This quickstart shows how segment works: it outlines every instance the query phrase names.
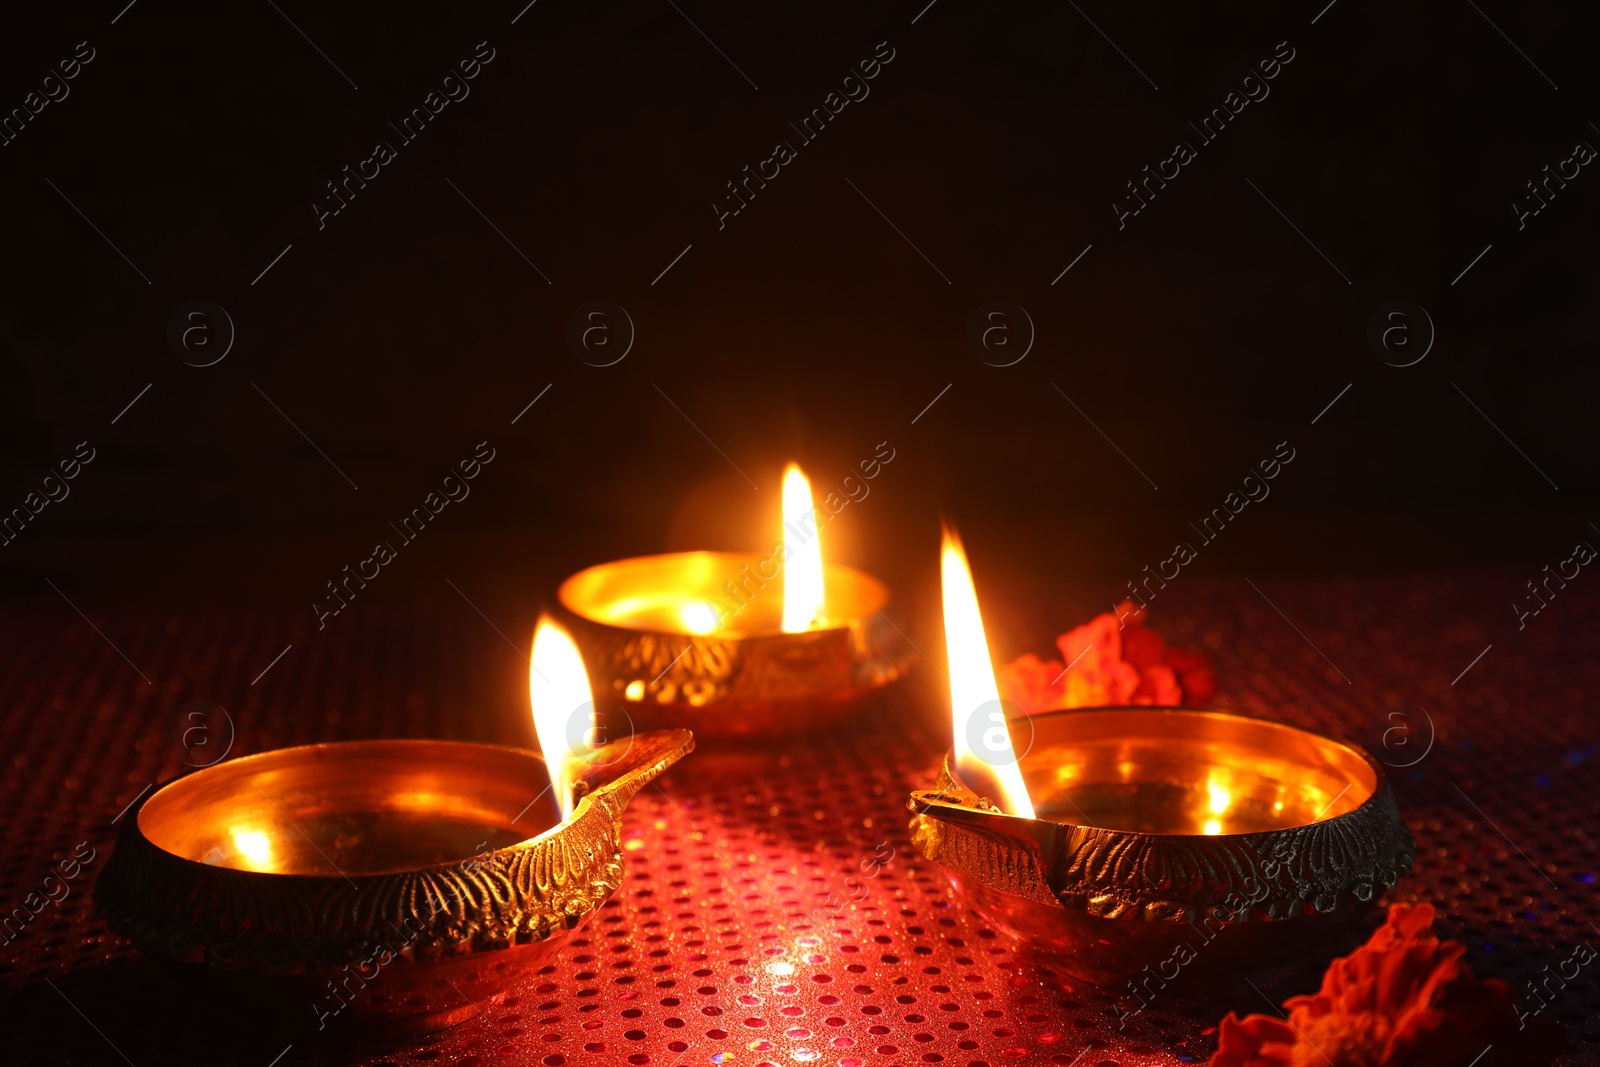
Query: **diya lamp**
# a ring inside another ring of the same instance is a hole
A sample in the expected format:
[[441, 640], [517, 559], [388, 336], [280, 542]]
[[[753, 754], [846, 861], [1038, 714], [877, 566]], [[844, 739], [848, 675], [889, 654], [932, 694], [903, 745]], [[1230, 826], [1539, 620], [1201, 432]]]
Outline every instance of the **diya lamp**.
[[885, 584], [863, 571], [823, 561], [819, 534], [829, 512], [815, 509], [809, 483], [797, 465], [790, 464], [783, 475], [781, 535], [768, 554], [694, 551], [631, 558], [593, 566], [567, 578], [559, 588], [557, 616], [581, 647], [598, 695], [622, 708], [636, 728], [691, 727], [699, 741], [756, 738], [827, 729], [853, 716], [908, 669], [912, 649], [884, 613], [891, 597]]
[[1356, 745], [1287, 724], [1223, 711], [1146, 707], [1098, 708], [1010, 716], [1000, 701], [967, 559], [958, 540], [947, 531], [942, 550], [942, 581], [954, 739], [934, 789], [911, 793], [911, 836], [918, 853], [943, 867], [958, 894], [980, 915], [1052, 965], [1087, 981], [1146, 994], [1199, 992], [1225, 979], [1317, 950], [1347, 932], [1353, 918], [1411, 869], [1415, 847], [1399, 815], [1382, 765]]
[[285, 748], [230, 760], [183, 775], [132, 806], [94, 894], [97, 911], [111, 929], [159, 960], [204, 966], [205, 986], [222, 976], [235, 1005], [265, 1008], [284, 1022], [317, 1022], [316, 1029], [381, 1027], [385, 1034], [415, 1034], [448, 1026], [477, 1014], [485, 1000], [542, 965], [622, 883], [621, 818], [631, 797], [695, 746], [684, 729], [642, 734], [593, 747], [567, 737], [588, 711], [588, 684], [577, 649], [560, 629], [542, 621], [534, 639], [530, 690], [541, 753], [505, 746], [445, 740], [367, 740]]

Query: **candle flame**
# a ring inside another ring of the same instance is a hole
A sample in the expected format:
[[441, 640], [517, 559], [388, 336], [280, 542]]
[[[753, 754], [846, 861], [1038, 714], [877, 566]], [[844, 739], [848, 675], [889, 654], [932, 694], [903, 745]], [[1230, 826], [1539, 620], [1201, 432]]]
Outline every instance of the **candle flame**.
[[536, 735], [551, 776], [551, 782], [563, 819], [570, 817], [574, 805], [571, 794], [573, 756], [585, 750], [595, 725], [593, 698], [587, 673], [577, 646], [565, 630], [542, 617], [535, 632], [530, 662], [530, 701]]
[[822, 617], [824, 605], [824, 585], [822, 560], [810, 484], [797, 464], [790, 463], [785, 470], [782, 487], [782, 511], [787, 549], [784, 570], [783, 633], [804, 632]]
[[1021, 774], [1000, 700], [969, 563], [959, 538], [948, 527], [944, 532], [941, 556], [942, 595], [951, 699], [956, 772], [973, 791], [987, 796], [1006, 813], [1034, 819], [1034, 809]]

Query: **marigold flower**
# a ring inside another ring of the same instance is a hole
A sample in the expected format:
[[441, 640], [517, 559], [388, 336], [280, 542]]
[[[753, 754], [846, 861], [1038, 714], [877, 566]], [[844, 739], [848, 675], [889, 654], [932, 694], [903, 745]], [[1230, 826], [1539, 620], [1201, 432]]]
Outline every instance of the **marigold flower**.
[[1218, 1049], [1208, 1067], [1456, 1067], [1473, 1062], [1480, 1067], [1510, 1063], [1531, 1067], [1548, 1064], [1562, 1042], [1549, 1026], [1521, 1027], [1511, 987], [1499, 979], [1479, 980], [1463, 961], [1464, 944], [1431, 936], [1432, 905], [1392, 905], [1387, 920], [1364, 945], [1329, 965], [1318, 994], [1295, 996], [1284, 1002], [1288, 1020], [1263, 1015], [1227, 1016], [1220, 1024]]
[[1198, 653], [1166, 646], [1160, 636], [1142, 626], [1142, 612], [1126, 601], [1113, 613], [1105, 613], [1061, 635], [1056, 642], [1062, 659], [1045, 661], [1030, 652], [999, 668], [997, 678], [1002, 698], [1031, 713], [1064, 708], [1138, 705], [1171, 706], [1200, 703], [1213, 697], [1216, 687], [1208, 661]]

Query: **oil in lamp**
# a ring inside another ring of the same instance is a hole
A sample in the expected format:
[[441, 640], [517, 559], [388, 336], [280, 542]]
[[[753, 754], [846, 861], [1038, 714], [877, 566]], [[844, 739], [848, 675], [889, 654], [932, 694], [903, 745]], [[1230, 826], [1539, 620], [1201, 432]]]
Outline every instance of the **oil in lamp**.
[[941, 564], [954, 739], [935, 788], [910, 795], [912, 844], [921, 855], [943, 867], [956, 893], [988, 921], [1058, 968], [1095, 983], [1145, 991], [1197, 992], [1214, 983], [1322, 947], [1344, 934], [1362, 909], [1410, 870], [1415, 851], [1380, 764], [1356, 745], [1280, 722], [1221, 711], [1147, 707], [1077, 709], [1008, 717], [1000, 703], [967, 560], [958, 539], [946, 532]]
[[700, 741], [768, 737], [829, 728], [853, 716], [908, 669], [911, 650], [884, 612], [890, 598], [885, 584], [860, 570], [823, 561], [820, 534], [829, 513], [814, 507], [809, 483], [799, 467], [791, 463], [784, 473], [782, 493], [783, 527], [767, 554], [695, 551], [632, 558], [593, 566], [568, 578], [559, 588], [556, 615], [579, 645], [603, 702], [617, 702], [637, 728], [691, 727]]
[[622, 883], [621, 818], [629, 799], [695, 746], [689, 731], [667, 730], [594, 744], [588, 682], [571, 637], [544, 621], [535, 636], [529, 688], [542, 754], [514, 747], [444, 740], [365, 740], [284, 748], [224, 761], [181, 776], [135, 804], [122, 823], [116, 848], [93, 892], [98, 912], [111, 929], [157, 959], [193, 965], [206, 976], [196, 987], [224, 991], [231, 1007], [250, 1006], [285, 1024], [411, 1035], [448, 1026], [479, 1013], [487, 999], [540, 967]]

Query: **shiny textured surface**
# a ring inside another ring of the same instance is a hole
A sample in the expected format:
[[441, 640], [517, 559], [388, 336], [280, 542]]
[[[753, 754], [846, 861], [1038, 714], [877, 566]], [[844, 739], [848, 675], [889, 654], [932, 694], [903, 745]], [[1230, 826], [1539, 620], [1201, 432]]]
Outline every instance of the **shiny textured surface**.
[[94, 889], [96, 916], [151, 957], [206, 965], [204, 981], [215, 984], [248, 974], [251, 993], [285, 1002], [296, 1014], [308, 999], [323, 1003], [321, 1015], [415, 1036], [461, 1022], [549, 960], [624, 882], [620, 826], [628, 800], [694, 747], [688, 731], [664, 731], [619, 738], [572, 761], [577, 808], [562, 820], [544, 759], [529, 750], [442, 740], [366, 740], [277, 749], [203, 767], [136, 802], [122, 819], [117, 843]]
[[[1158, 999], [1119, 1032], [1110, 1011], [1117, 994], [1039, 970], [954, 900], [941, 874], [909, 853], [904, 805], [908, 789], [932, 784], [947, 737], [927, 713], [901, 707], [858, 733], [755, 758], [699, 751], [633, 802], [624, 833], [627, 882], [552, 966], [468, 1023], [418, 1041], [350, 1044], [335, 1029], [302, 1039], [302, 1022], [245, 1021], [110, 937], [92, 917], [86, 889], [106, 858], [117, 814], [147, 785], [183, 766], [172, 725], [187, 701], [210, 696], [226, 704], [238, 731], [233, 751], [362, 736], [436, 736], [527, 744], [525, 661], [467, 608], [368, 609], [321, 635], [305, 627], [302, 613], [95, 614], [95, 623], [151, 681], [149, 685], [77, 615], [13, 619], [4, 624], [3, 706], [0, 901], [8, 913], [33, 893], [66, 891], [0, 949], [0, 1026], [7, 1064], [508, 1065], [937, 1064], [1165, 1065], [1206, 1059], [1222, 1012], [1268, 1010], [1249, 987], [1198, 1000]], [[1430, 717], [1438, 737], [1420, 763], [1391, 772], [1401, 810], [1419, 845], [1418, 870], [1390, 895], [1439, 905], [1441, 932], [1467, 941], [1473, 966], [1517, 985], [1568, 958], [1581, 941], [1600, 946], [1594, 837], [1600, 829], [1594, 699], [1600, 688], [1594, 599], [1575, 586], [1519, 634], [1504, 606], [1519, 576], [1257, 581], [1328, 661], [1248, 585], [1197, 580], [1164, 593], [1157, 627], [1214, 655], [1223, 703], [1350, 737], [1393, 766], [1425, 751]], [[1600, 1061], [1600, 984], [1587, 967], [1543, 1008], [1573, 1040], [1570, 1064]], [[1325, 960], [1310, 960], [1256, 979], [1273, 1000], [1312, 988]], [[46, 881], [83, 841], [98, 852], [76, 879]], [[295, 647], [253, 688], [250, 681], [290, 641]]]
[[[782, 588], [760, 595], [761, 579], [750, 575], [741, 611], [716, 615], [710, 605], [729, 601], [720, 584], [750, 568], [752, 561], [736, 553], [685, 552], [634, 558], [596, 565], [568, 578], [557, 592], [563, 609], [554, 613], [582, 650], [592, 684], [606, 713], [625, 715], [636, 730], [690, 729], [702, 743], [730, 739], [772, 743], [796, 734], [825, 732], [858, 718], [864, 706], [907, 673], [916, 655], [880, 607], [893, 607], [887, 586], [864, 572], [836, 565], [823, 568], [830, 616], [819, 628], [792, 633], [781, 632]], [[714, 633], [685, 633], [680, 611], [697, 607], [723, 624]]]
[[1281, 963], [1317, 954], [1414, 866], [1415, 845], [1401, 820], [1383, 767], [1366, 753], [1337, 739], [1275, 721], [1212, 710], [1124, 707], [1050, 711], [1012, 722], [1013, 736], [1029, 737], [1018, 763], [1039, 818], [1008, 815], [970, 789], [947, 756], [935, 789], [911, 793], [911, 840], [917, 855], [934, 863], [957, 885], [958, 899], [1054, 969], [1114, 989], [1155, 975], [1160, 993], [1199, 994]]

